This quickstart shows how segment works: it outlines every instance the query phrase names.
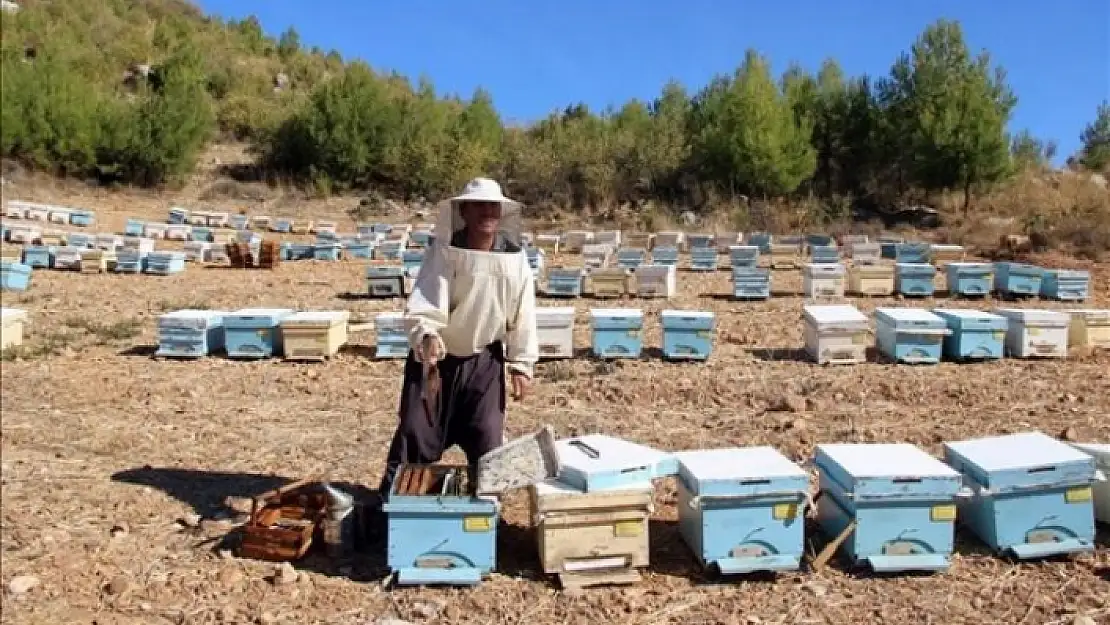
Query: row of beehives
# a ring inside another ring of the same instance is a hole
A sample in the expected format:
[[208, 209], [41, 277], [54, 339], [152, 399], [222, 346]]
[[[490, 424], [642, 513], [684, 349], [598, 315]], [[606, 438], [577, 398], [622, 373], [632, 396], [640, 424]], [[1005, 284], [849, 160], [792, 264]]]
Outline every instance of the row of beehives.
[[[882, 356], [897, 363], [937, 363], [944, 359], [956, 361], [999, 359], [1003, 357], [1066, 357], [1069, 347], [1110, 348], [1110, 310], [1085, 310], [1059, 311], [1001, 308], [992, 313], [967, 309], [878, 308], [875, 312], [874, 342], [869, 319], [853, 305], [812, 305], [804, 307], [805, 351], [818, 364], [859, 364], [867, 361], [867, 349], [874, 344]], [[643, 352], [644, 313], [632, 308], [590, 309], [591, 351], [598, 358], [639, 358]], [[707, 360], [713, 352], [716, 316], [709, 311], [665, 310], [660, 315], [663, 355], [670, 359]], [[570, 307], [542, 307], [536, 310], [541, 358], [570, 358], [574, 356], [573, 336], [575, 309]]]
[[[535, 274], [544, 274], [541, 291], [549, 297], [579, 297], [586, 293], [599, 297], [673, 297], [677, 290], [677, 259], [666, 260], [653, 258], [651, 264], [642, 264], [643, 258], [620, 258], [616, 267], [586, 265], [582, 267], [552, 266], [544, 268], [542, 257], [530, 257]], [[1088, 271], [1047, 269], [1025, 264], [1005, 262], [993, 263], [954, 262], [946, 265], [944, 274], [947, 292], [949, 296], [982, 297], [994, 293], [1003, 297], [1036, 296], [1063, 301], [1083, 301], [1089, 297], [1090, 275]], [[930, 264], [900, 263], [895, 265], [824, 263], [808, 263], [803, 266], [803, 295], [810, 298], [841, 297], [846, 295], [929, 297], [936, 295], [937, 268]], [[734, 256], [732, 270], [733, 296], [738, 299], [765, 299], [770, 297], [773, 274], [768, 269], [756, 267], [756, 256]], [[691, 268], [710, 271], [716, 269], [715, 259], [713, 265]]]
[[422, 223], [414, 224], [394, 223], [358, 224], [357, 234], [345, 235], [338, 234], [338, 222], [329, 220], [296, 219], [289, 217], [273, 217], [265, 215], [230, 214], [226, 212], [193, 210], [175, 207], [170, 209], [166, 224], [145, 223], [140, 220], [128, 220], [129, 224], [140, 224], [144, 229], [149, 227], [153, 233], [172, 233], [172, 238], [180, 237], [183, 232], [187, 237], [191, 230], [178, 228], [165, 229], [158, 226], [186, 226], [208, 228], [229, 228], [233, 230], [255, 230], [294, 234], [315, 234], [328, 240], [345, 236], [366, 238], [381, 234], [382, 238], [398, 240], [420, 232], [414, 239], [416, 244], [426, 244], [428, 237], [434, 229], [434, 224]]
[[8, 200], [3, 214], [6, 219], [15, 219], [37, 221], [85, 227], [92, 226], [95, 222], [95, 212], [87, 210], [63, 207], [54, 205], [14, 200]]
[[[682, 538], [703, 567], [724, 575], [800, 569], [805, 552], [805, 518], [811, 515], [830, 542], [809, 564], [818, 569], [838, 550], [852, 564], [883, 572], [942, 571], [950, 565], [957, 522], [997, 552], [1027, 559], [1094, 551], [1096, 517], [1110, 523], [1110, 496], [1104, 476], [1110, 468], [1110, 444], [1070, 445], [1036, 432], [944, 443], [944, 462], [911, 444], [869, 443], [819, 444], [812, 462], [818, 474], [819, 490], [812, 495], [809, 471], [769, 446], [665, 452], [598, 433], [557, 441], [558, 477], [531, 487], [531, 514], [544, 573], [557, 575], [565, 586], [634, 582], [649, 564], [649, 539], [656, 478], [676, 475], [678, 524]], [[476, 584], [496, 567], [497, 500], [453, 489], [442, 476], [466, 470], [435, 467], [439, 474], [416, 485], [395, 479], [385, 509], [388, 519], [388, 563], [400, 584]]]
[[324, 360], [336, 354], [348, 340], [350, 313], [346, 311], [298, 311], [282, 308], [249, 308], [233, 311], [188, 309], [173, 311], [162, 315], [158, 321], [158, 346], [155, 356], [174, 358], [198, 358], [222, 352], [232, 359], [257, 359], [281, 356], [288, 360]]

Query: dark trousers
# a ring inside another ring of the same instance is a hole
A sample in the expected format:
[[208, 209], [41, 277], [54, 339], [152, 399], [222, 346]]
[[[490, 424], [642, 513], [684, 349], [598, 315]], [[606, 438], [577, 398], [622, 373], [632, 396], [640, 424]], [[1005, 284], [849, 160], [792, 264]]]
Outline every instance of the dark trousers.
[[386, 498], [400, 464], [429, 464], [439, 461], [445, 451], [457, 443], [464, 452], [472, 468], [482, 455], [502, 444], [506, 402], [506, 384], [504, 350], [501, 342], [494, 342], [480, 353], [466, 357], [447, 356], [439, 363], [440, 391], [437, 414], [428, 415], [423, 396], [426, 383], [422, 364], [417, 362], [411, 349], [405, 365], [399, 411], [399, 423], [388, 453], [386, 470], [379, 489], [380, 496]]

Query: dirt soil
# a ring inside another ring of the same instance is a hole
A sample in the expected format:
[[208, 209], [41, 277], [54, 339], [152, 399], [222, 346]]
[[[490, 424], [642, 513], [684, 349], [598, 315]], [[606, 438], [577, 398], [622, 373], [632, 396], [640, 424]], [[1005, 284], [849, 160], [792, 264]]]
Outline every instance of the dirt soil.
[[[298, 261], [270, 271], [191, 267], [178, 276], [92, 275], [37, 269], [25, 294], [3, 293], [3, 304], [30, 312], [25, 356], [2, 364], [2, 567], [4, 623], [85, 624], [317, 623], [362, 625], [393, 617], [415, 623], [720, 624], [823, 623], [1110, 623], [1110, 533], [1103, 528], [1096, 553], [1042, 562], [1017, 563], [997, 557], [962, 530], [949, 572], [925, 576], [871, 576], [836, 562], [823, 570], [720, 583], [702, 572], [677, 532], [674, 481], [660, 482], [651, 530], [651, 566], [639, 584], [567, 593], [541, 574], [524, 494], [508, 497], [498, 535], [498, 572], [474, 589], [384, 589], [385, 559], [381, 549], [339, 562], [314, 554], [283, 577], [276, 565], [232, 557], [223, 540], [242, 520], [248, 498], [289, 480], [319, 472], [351, 485], [376, 486], [395, 421], [402, 362], [373, 360], [373, 332], [355, 335], [339, 356], [326, 363], [234, 362], [218, 356], [185, 362], [154, 359], [156, 317], [185, 306], [224, 309], [260, 306], [351, 310], [357, 317], [401, 308], [402, 300], [362, 300], [364, 261]], [[646, 310], [646, 357], [604, 365], [586, 357], [540, 365], [533, 396], [508, 408], [510, 437], [552, 424], [560, 436], [599, 431], [669, 450], [771, 444], [798, 461], [807, 461], [818, 442], [910, 441], [939, 456], [942, 441], [1035, 429], [1084, 441], [1110, 441], [1110, 353], [1075, 352], [1066, 360], [898, 366], [872, 360], [860, 366], [824, 367], [808, 363], [803, 355], [801, 278], [797, 272], [777, 271], [770, 302], [728, 302], [729, 273], [679, 273], [680, 294], [671, 300], [626, 300], [617, 304]], [[706, 365], [662, 362], [658, 311], [670, 307], [716, 311], [719, 320], [714, 353]], [[104, 229], [120, 230], [127, 215], [163, 221], [169, 202], [150, 196], [91, 192], [69, 203], [97, 209]], [[881, 305], [991, 307], [995, 301], [847, 299], [867, 313]], [[1110, 307], [1110, 266], [1067, 262], [1093, 270], [1091, 307]], [[576, 307], [576, 348], [588, 347], [588, 308], [613, 302], [543, 300], [542, 304]], [[297, 208], [298, 214], [319, 214], [342, 219], [333, 202]], [[20, 199], [65, 202], [60, 190], [42, 189]], [[825, 538], [810, 530], [808, 550], [819, 550]], [[1015, 305], [1061, 309], [1073, 306], [1035, 301]]]

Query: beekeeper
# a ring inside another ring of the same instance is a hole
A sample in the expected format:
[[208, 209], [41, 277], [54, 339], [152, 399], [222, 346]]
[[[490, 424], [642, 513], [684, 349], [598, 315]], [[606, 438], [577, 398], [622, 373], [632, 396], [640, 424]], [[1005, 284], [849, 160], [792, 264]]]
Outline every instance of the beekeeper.
[[397, 430], [393, 438], [379, 495], [386, 499], [396, 471], [401, 463], [435, 463], [450, 446], [460, 445], [472, 468], [482, 454], [503, 444], [507, 386], [519, 401], [529, 392], [538, 351], [534, 280], [521, 239], [521, 204], [504, 196], [499, 183], [487, 178], [471, 179], [461, 194], [441, 203], [434, 241], [427, 250], [403, 316], [411, 347], [404, 369]]

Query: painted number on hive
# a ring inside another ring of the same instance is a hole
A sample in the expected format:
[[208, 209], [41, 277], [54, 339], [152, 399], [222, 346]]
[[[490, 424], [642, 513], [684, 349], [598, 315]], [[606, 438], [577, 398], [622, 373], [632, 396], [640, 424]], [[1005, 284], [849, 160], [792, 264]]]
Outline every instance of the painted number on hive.
[[1065, 501], [1068, 503], [1083, 503], [1091, 501], [1092, 497], [1092, 489], [1089, 487], [1073, 487], [1075, 488], [1070, 488], [1065, 491]]
[[619, 537], [632, 537], [641, 535], [643, 530], [642, 521], [631, 520], [629, 521], [619, 521], [615, 523], [613, 527], [614, 531], [614, 536]]
[[775, 520], [787, 520], [796, 518], [798, 510], [798, 505], [795, 503], [783, 503], [779, 504], [775, 504], [772, 509], [772, 518]]
[[463, 529], [467, 532], [487, 532], [491, 530], [491, 520], [487, 517], [464, 517], [463, 522]]
[[946, 504], [944, 505], [936, 505], [931, 508], [930, 515], [931, 520], [935, 522], [947, 522], [955, 520], [957, 512], [957, 506], [950, 504]]

